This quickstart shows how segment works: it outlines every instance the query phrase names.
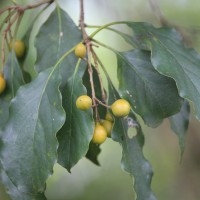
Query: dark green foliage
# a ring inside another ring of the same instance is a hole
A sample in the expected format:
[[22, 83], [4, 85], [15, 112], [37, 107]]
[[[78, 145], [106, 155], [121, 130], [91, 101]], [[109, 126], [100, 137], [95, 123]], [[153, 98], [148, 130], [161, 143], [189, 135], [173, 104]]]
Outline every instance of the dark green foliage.
[[160, 124], [164, 118], [172, 115], [180, 110], [181, 104], [181, 99], [178, 94], [177, 88], [173, 79], [163, 76], [156, 71], [153, 67], [150, 60], [150, 52], [146, 51], [138, 50], [132, 50], [132, 51], [120, 53], [117, 54], [118, 66], [118, 72], [119, 88], [123, 98], [125, 98], [131, 103], [133, 110], [139, 114], [149, 126], [153, 126], [154, 127]]
[[[7, 62], [4, 68], [4, 75], [7, 82], [6, 90], [0, 97], [0, 180], [4, 185], [10, 197], [14, 200], [46, 200], [45, 194], [46, 180], [53, 172], [53, 167], [56, 161], [69, 171], [81, 158], [86, 157], [95, 164], [99, 166], [98, 156], [101, 151], [99, 146], [91, 142], [96, 116], [103, 120], [107, 111], [106, 107], [98, 105], [98, 116], [92, 108], [86, 111], [82, 111], [76, 108], [76, 100], [79, 96], [87, 94], [92, 98], [91, 82], [87, 67], [88, 60], [76, 58], [73, 51], [76, 45], [82, 41], [82, 33], [65, 11], [56, 4], [55, 8], [39, 30], [35, 39], [35, 45], [37, 56], [35, 66], [37, 77], [33, 80], [26, 80], [29, 84], [25, 84], [22, 70], [13, 52], [9, 54]], [[143, 154], [143, 150], [145, 138], [140, 123], [137, 119], [135, 113], [139, 115], [149, 127], [157, 127], [165, 118], [169, 118], [172, 130], [178, 135], [182, 156], [184, 149], [185, 137], [189, 122], [190, 107], [187, 100], [191, 101], [195, 107], [197, 118], [200, 118], [200, 57], [195, 51], [184, 46], [180, 35], [174, 29], [166, 28], [157, 28], [145, 23], [122, 22], [133, 30], [133, 35], [128, 35], [117, 31], [125, 40], [135, 48], [125, 52], [119, 52], [109, 47], [116, 54], [119, 86], [118, 90], [112, 83], [110, 76], [103, 67], [107, 79], [104, 86], [108, 83], [107, 102], [109, 106], [120, 97], [129, 101], [132, 107], [129, 117], [115, 119], [111, 138], [122, 146], [122, 168], [134, 178], [134, 187], [138, 200], [157, 200], [151, 189], [151, 181], [153, 173], [151, 166]], [[102, 96], [99, 75], [92, 65], [94, 88], [97, 98], [102, 101]], [[31, 33], [31, 27], [25, 36], [26, 44], [28, 44]], [[19, 61], [26, 66], [30, 61], [26, 57]], [[131, 137], [128, 133], [132, 129], [136, 129], [136, 136]], [[97, 59], [99, 66], [103, 66], [101, 61]]]

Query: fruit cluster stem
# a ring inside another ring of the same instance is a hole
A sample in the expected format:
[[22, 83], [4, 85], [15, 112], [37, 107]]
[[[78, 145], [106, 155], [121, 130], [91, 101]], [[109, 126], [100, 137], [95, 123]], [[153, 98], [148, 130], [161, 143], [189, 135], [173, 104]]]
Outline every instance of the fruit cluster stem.
[[54, 2], [54, 0], [44, 0], [35, 4], [26, 5], [26, 6], [15, 5], [7, 7], [1, 10], [0, 11], [0, 15], [5, 12], [7, 11], [16, 10], [19, 12], [24, 12], [26, 10], [35, 8], [39, 7], [44, 4], [50, 4]]
[[0, 26], [0, 30], [3, 28], [4, 24], [8, 23], [8, 24], [3, 32], [2, 37], [1, 56], [2, 68], [2, 72], [5, 62], [5, 40], [8, 40], [8, 33], [12, 41], [12, 37], [11, 28], [15, 23], [17, 20], [17, 23], [15, 27], [15, 31], [14, 35], [18, 34], [17, 33], [17, 30], [20, 24], [20, 21], [23, 14], [26, 10], [36, 8], [44, 4], [50, 4], [54, 2], [54, 0], [44, 0], [42, 1], [34, 4], [23, 6], [17, 5], [9, 6], [5, 8], [0, 10], [0, 15], [8, 11], [8, 15], [5, 18]]
[[96, 121], [99, 121], [98, 110], [97, 108], [96, 97], [94, 85], [93, 76], [93, 71], [91, 61], [91, 57], [90, 57], [92, 49], [91, 42], [87, 34], [85, 29], [84, 14], [84, 4], [83, 0], [80, 0], [80, 16], [79, 25], [81, 29], [84, 43], [85, 43], [87, 51], [87, 53], [88, 61], [87, 59], [88, 65], [88, 72], [89, 74], [91, 87], [92, 95], [93, 106], [95, 110], [95, 115]]
[[92, 54], [94, 60], [95, 68], [97, 72], [100, 84], [102, 96], [102, 100], [105, 105], [106, 101], [106, 96], [105, 91], [103, 86], [103, 82], [101, 77], [100, 72], [98, 65], [98, 63], [97, 59], [96, 54], [91, 46], [91, 50]]

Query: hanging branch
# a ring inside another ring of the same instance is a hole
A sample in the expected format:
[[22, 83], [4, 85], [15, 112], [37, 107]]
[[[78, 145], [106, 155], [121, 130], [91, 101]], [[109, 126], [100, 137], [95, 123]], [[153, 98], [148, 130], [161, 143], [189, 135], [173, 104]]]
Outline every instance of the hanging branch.
[[86, 46], [88, 59], [87, 61], [88, 63], [88, 72], [89, 74], [91, 87], [92, 95], [93, 106], [95, 110], [96, 120], [98, 120], [98, 113], [96, 101], [96, 97], [95, 93], [93, 77], [93, 71], [92, 67], [90, 54], [91, 50], [91, 43], [85, 30], [84, 17], [84, 5], [83, 0], [80, 0], [80, 16], [79, 25], [81, 29], [84, 42]]
[[103, 82], [100, 74], [100, 70], [99, 70], [97, 58], [95, 53], [92, 47], [91, 50], [91, 51], [95, 66], [95, 68], [97, 72], [100, 84], [102, 96], [102, 102], [105, 103], [106, 103], [106, 96], [105, 91], [103, 86]]
[[39, 7], [44, 4], [50, 4], [54, 2], [54, 0], [46, 0], [39, 2], [39, 3], [27, 5], [25, 6], [16, 5], [7, 7], [1, 10], [0, 11], [0, 15], [5, 12], [7, 11], [16, 10], [16, 12], [24, 12], [26, 10], [35, 8]]
[[17, 33], [18, 28], [20, 24], [21, 19], [25, 11], [27, 10], [36, 8], [44, 4], [50, 4], [54, 2], [54, 0], [44, 0], [38, 3], [24, 6], [16, 5], [16, 4], [12, 6], [7, 7], [1, 10], [0, 11], [0, 15], [1, 15], [8, 11], [8, 13], [0, 26], [0, 30], [3, 28], [4, 24], [9, 23], [3, 31], [2, 36], [1, 56], [2, 71], [3, 71], [3, 67], [5, 63], [5, 41], [9, 40], [8, 39], [8, 34], [9, 34], [11, 41], [12, 39], [11, 27], [16, 23], [14, 35], [14, 37]]
[[[95, 110], [95, 117], [98, 122], [100, 120], [99, 117], [97, 106], [98, 108], [98, 104], [100, 104], [106, 107], [110, 107], [105, 104], [106, 100], [106, 95], [103, 87], [102, 80], [98, 66], [98, 63], [95, 54], [94, 55], [93, 45], [90, 39], [87, 34], [85, 29], [84, 14], [84, 4], [83, 0], [80, 0], [80, 16], [79, 25], [82, 32], [83, 40], [85, 44], [87, 49], [87, 53], [88, 59], [87, 61], [88, 65], [88, 72], [89, 74], [91, 87], [92, 95], [93, 106]], [[95, 68], [97, 72], [100, 83], [101, 90], [102, 96], [102, 101], [96, 98], [95, 90], [94, 86], [93, 75], [93, 70], [91, 60], [91, 54], [94, 61], [95, 67]]]

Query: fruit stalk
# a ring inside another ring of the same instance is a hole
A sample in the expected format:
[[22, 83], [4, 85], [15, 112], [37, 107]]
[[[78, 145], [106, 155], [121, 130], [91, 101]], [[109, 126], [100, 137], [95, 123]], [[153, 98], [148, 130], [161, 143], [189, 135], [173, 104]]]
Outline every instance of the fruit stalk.
[[1, 49], [2, 53], [1, 51], [2, 55], [2, 70], [5, 62], [5, 48], [4, 50], [5, 46], [5, 41], [7, 37], [7, 33], [10, 31], [11, 27], [15, 22], [18, 18], [19, 17], [19, 13], [17, 13], [12, 20], [12, 22], [11, 20], [7, 27], [3, 32], [2, 39], [2, 44]]
[[91, 52], [94, 60], [95, 68], [97, 72], [100, 84], [102, 96], [102, 99], [103, 103], [106, 103], [106, 96], [105, 91], [103, 86], [103, 82], [101, 76], [98, 65], [98, 63], [97, 59], [96, 54], [91, 46]]
[[84, 15], [84, 5], [83, 0], [80, 0], [80, 16], [79, 25], [81, 29], [84, 42], [86, 46], [87, 52], [88, 61], [87, 59], [88, 65], [88, 72], [89, 74], [91, 87], [92, 95], [93, 106], [95, 110], [95, 115], [96, 121], [99, 121], [98, 111], [96, 102], [96, 98], [94, 86], [93, 75], [93, 71], [92, 67], [90, 54], [91, 50], [91, 41], [90, 41], [88, 36], [85, 30]]
[[44, 0], [38, 3], [24, 6], [16, 5], [7, 7], [1, 10], [0, 11], [0, 15], [7, 11], [8, 11], [8, 15], [6, 17], [3, 21], [3, 23], [1, 27], [0, 28], [3, 28], [3, 24], [7, 23], [8, 21], [8, 25], [3, 32], [2, 37], [2, 43], [1, 50], [2, 56], [1, 55], [2, 70], [5, 63], [5, 41], [7, 38], [7, 33], [11, 33], [10, 34], [12, 40], [11, 29], [12, 25], [18, 20], [19, 23], [16, 25], [16, 29], [15, 29], [16, 31], [18, 27], [22, 16], [25, 10], [36, 8], [44, 4], [50, 4], [54, 2], [54, 0]]
[[17, 10], [19, 12], [24, 12], [26, 10], [36, 8], [44, 4], [50, 4], [54, 2], [54, 0], [44, 0], [40, 2], [37, 2], [39, 3], [24, 6], [16, 5], [7, 7], [1, 10], [0, 11], [0, 15], [6, 11]]

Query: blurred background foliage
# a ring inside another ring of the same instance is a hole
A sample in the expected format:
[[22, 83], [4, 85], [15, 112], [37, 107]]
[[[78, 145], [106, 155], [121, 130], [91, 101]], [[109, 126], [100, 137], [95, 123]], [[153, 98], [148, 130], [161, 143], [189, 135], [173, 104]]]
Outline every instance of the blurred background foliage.
[[[186, 140], [186, 148], [182, 159], [180, 162], [180, 152], [177, 138], [170, 129], [170, 125], [168, 120], [164, 120], [161, 126], [155, 129], [144, 126], [144, 131], [146, 140], [144, 148], [144, 153], [146, 157], [152, 164], [154, 171], [154, 176], [152, 182], [152, 188], [155, 192], [159, 200], [200, 200], [200, 133], [199, 135], [200, 126], [199, 122], [195, 119], [193, 114], [191, 114], [191, 120]], [[46, 195], [49, 200], [99, 200], [103, 199], [118, 200], [130, 200], [134, 199], [134, 194], [131, 177], [120, 169], [121, 151], [120, 145], [108, 139], [101, 147], [102, 151], [99, 157], [101, 167], [94, 166], [89, 160], [84, 158], [72, 169], [71, 174], [57, 164], [54, 166], [54, 175], [48, 178]], [[150, 22], [159, 27], [159, 10], [152, 9], [151, 2], [158, 6], [164, 17], [172, 26], [178, 27], [184, 37], [186, 45], [200, 51], [200, 0], [127, 0], [123, 1], [119, 0], [100, 0], [96, 1], [90, 0], [85, 0], [85, 20], [88, 25], [101, 25], [113, 21], [125, 20]], [[131, 47], [123, 41], [120, 37], [107, 31], [97, 34], [97, 39], [102, 41], [119, 50], [127, 50]], [[98, 48], [98, 53], [107, 67], [108, 72], [112, 75], [113, 82], [117, 85], [116, 70], [116, 60], [114, 55], [106, 49]], [[42, 15], [34, 26], [34, 32], [31, 36], [32, 39], [29, 44], [31, 49], [31, 53], [26, 67], [34, 77], [33, 65], [36, 58], [35, 51], [33, 46], [34, 36], [43, 22], [48, 16], [50, 12], [53, 8], [49, 8], [47, 12]], [[61, 7], [67, 11], [77, 25], [78, 24], [79, 14], [79, 0], [59, 0]], [[29, 24], [35, 13], [29, 10], [23, 20], [17, 37], [22, 39], [28, 28]], [[3, 188], [0, 184], [0, 200], [9, 200]], [[18, 4], [25, 5], [30, 3], [37, 2], [32, 0], [15, 0]], [[11, 0], [0, 0], [0, 9], [11, 3]], [[117, 27], [126, 32], [130, 31], [121, 25]], [[90, 28], [89, 33], [93, 32]], [[3, 21], [1, 16], [0, 21]]]

